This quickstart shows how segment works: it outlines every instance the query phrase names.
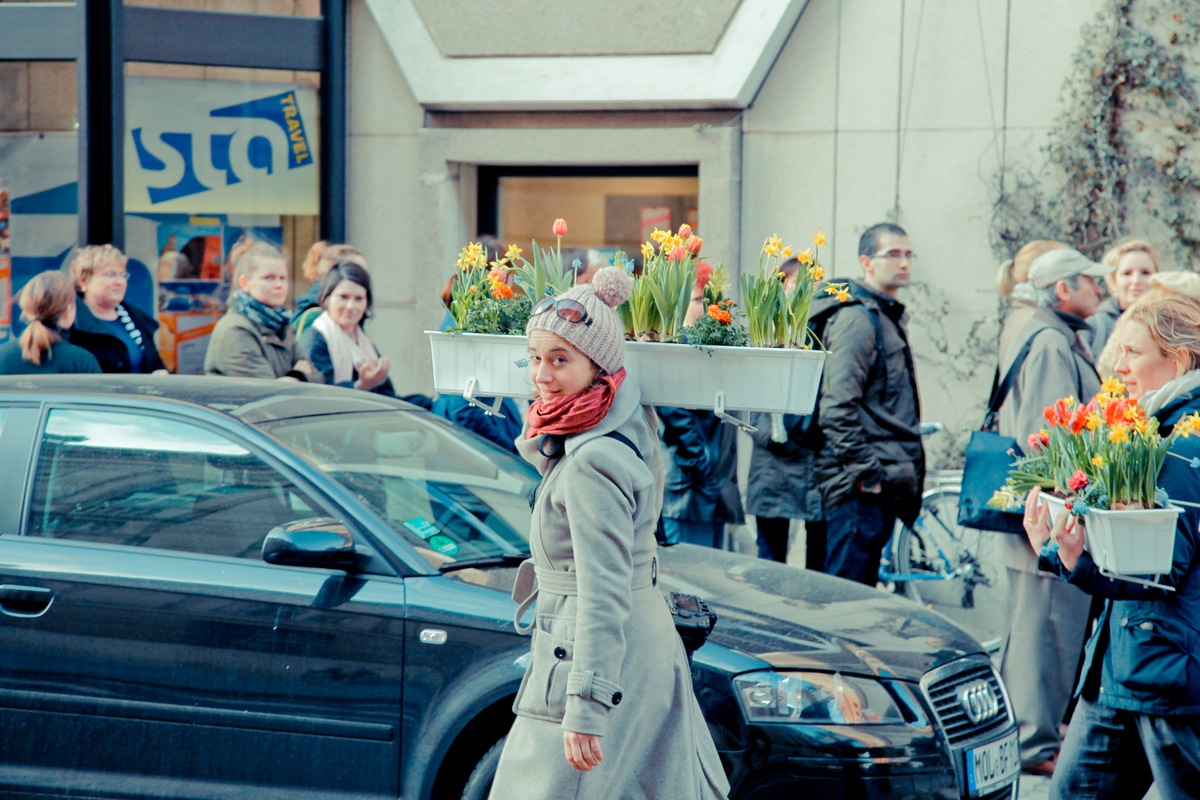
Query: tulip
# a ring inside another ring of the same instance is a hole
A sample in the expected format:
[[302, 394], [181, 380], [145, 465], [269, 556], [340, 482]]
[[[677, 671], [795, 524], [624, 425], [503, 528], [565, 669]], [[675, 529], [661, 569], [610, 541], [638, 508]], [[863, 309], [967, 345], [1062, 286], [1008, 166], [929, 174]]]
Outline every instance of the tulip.
[[568, 228], [567, 224], [563, 218], [558, 218], [553, 222], [552, 233], [557, 237], [567, 236]]
[[692, 229], [690, 225], [686, 224], [681, 225], [678, 232], [679, 239], [687, 240], [693, 233]]
[[702, 245], [702, 238], [697, 236], [693, 235], [686, 240], [686, 250], [693, 255], [698, 255]]
[[687, 257], [688, 253], [687, 249], [681, 245], [673, 247], [669, 255], [669, 258], [674, 261], [682, 261]]

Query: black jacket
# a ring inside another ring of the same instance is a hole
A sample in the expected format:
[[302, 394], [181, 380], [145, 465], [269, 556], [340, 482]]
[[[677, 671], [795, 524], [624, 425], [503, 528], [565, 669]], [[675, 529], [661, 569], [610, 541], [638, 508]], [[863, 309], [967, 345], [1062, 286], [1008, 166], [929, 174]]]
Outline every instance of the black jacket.
[[[911, 522], [919, 512], [924, 478], [924, 453], [919, 434], [920, 407], [913, 363], [906, 332], [907, 319], [904, 304], [851, 279], [850, 290], [856, 302], [838, 310], [825, 327], [823, 343], [830, 352], [825, 365], [818, 408], [819, 424], [826, 443], [817, 455], [816, 469], [826, 512], [856, 497], [858, 484], [882, 486], [883, 497], [904, 522]], [[879, 321], [882, 352], [877, 352], [874, 313]], [[832, 298], [822, 298], [822, 302], [838, 302]]]
[[61, 340], [51, 345], [50, 351], [42, 357], [41, 364], [37, 364], [24, 360], [19, 340], [15, 338], [0, 346], [0, 375], [34, 375], [57, 374], [100, 373], [100, 368], [94, 356], [81, 348]]
[[[105, 323], [95, 317], [81, 297], [76, 298], [77, 317], [70, 334], [70, 342], [94, 354], [104, 373], [128, 373], [132, 371], [128, 351], [124, 342], [110, 331]], [[144, 351], [140, 372], [148, 373], [165, 368], [154, 341], [154, 335], [159, 326], [155, 319], [129, 303], [122, 303], [133, 322], [142, 334]]]

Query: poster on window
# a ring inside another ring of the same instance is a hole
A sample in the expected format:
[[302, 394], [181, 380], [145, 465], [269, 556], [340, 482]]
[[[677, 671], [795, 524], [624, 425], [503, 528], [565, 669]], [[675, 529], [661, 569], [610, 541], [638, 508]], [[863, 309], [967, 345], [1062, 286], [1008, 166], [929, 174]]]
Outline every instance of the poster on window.
[[0, 343], [7, 341], [10, 335], [13, 313], [10, 249], [10, 233], [9, 229], [10, 213], [9, 191], [0, 186]]
[[148, 78], [129, 78], [126, 83], [125, 202], [127, 212], [316, 215], [318, 211], [318, 103], [315, 89], [307, 85]]

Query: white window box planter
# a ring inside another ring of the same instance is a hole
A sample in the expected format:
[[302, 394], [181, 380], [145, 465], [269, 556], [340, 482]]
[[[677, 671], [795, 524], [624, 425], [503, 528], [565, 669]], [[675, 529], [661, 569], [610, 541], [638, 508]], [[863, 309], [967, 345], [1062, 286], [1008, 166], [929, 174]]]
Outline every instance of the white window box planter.
[[[1086, 536], [1085, 548], [1091, 553], [1094, 562], [1107, 576], [1125, 579], [1129, 576], [1166, 574], [1171, 571], [1177, 518], [1182, 511], [1180, 507], [1168, 504], [1167, 508], [1116, 510], [1089, 509], [1084, 519]], [[1065, 511], [1065, 501], [1061, 498], [1044, 493], [1040, 496], [1050, 509], [1052, 521]]]
[[[686, 408], [807, 414], [813, 411], [826, 355], [823, 351], [743, 347], [706, 347], [702, 349], [682, 344], [626, 342], [626, 367], [629, 379], [640, 385], [644, 404]], [[531, 396], [533, 389], [528, 370], [526, 337], [520, 336], [427, 332], [431, 339], [435, 389], [440, 393], [462, 394], [469, 399], [480, 396]]]

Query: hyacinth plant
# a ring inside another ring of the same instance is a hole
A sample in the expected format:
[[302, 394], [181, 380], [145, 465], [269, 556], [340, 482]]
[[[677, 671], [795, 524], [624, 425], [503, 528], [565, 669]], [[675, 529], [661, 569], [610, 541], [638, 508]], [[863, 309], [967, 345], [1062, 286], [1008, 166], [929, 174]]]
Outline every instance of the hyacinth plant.
[[774, 234], [767, 238], [760, 253], [757, 272], [745, 272], [741, 277], [742, 299], [747, 318], [749, 343], [753, 346], [811, 349], [814, 345], [820, 347], [808, 327], [809, 316], [813, 299], [818, 291], [822, 290], [844, 302], [849, 298], [848, 285], [825, 282], [823, 269], [819, 261], [819, 247], [828, 243], [824, 234], [819, 231], [813, 235], [813, 247], [795, 254], [800, 266], [794, 280], [786, 281], [780, 266], [794, 255], [794, 250]]
[[[1125, 388], [1115, 377], [1104, 380], [1101, 391], [1086, 404], [1081, 404], [1072, 397], [1062, 398], [1043, 411], [1048, 427], [1028, 438], [1028, 454], [1015, 460], [1005, 485], [991, 498], [990, 506], [1012, 510], [1021, 506], [1028, 491], [1037, 487], [1066, 498], [1073, 514], [1084, 515], [1091, 509], [1145, 509], [1164, 506], [1167, 500], [1157, 481], [1167, 456], [1183, 458], [1168, 451], [1177, 438], [1200, 434], [1200, 412], [1183, 417], [1166, 437], [1160, 434], [1158, 421], [1124, 393]], [[1196, 468], [1200, 464], [1187, 459]]]
[[[675, 342], [680, 338], [696, 277], [696, 260], [702, 245], [702, 239], [694, 234], [690, 226], [683, 224], [677, 231], [654, 229], [649, 240], [641, 245], [643, 264], [641, 275], [635, 278], [630, 298], [617, 309], [629, 338], [640, 341]], [[632, 272], [633, 262], [625, 262], [627, 272]]]
[[532, 263], [523, 257], [523, 249], [511, 243], [502, 258], [489, 262], [486, 250], [480, 242], [472, 242], [463, 248], [455, 262], [457, 279], [452, 283], [450, 312], [456, 332], [500, 334], [524, 334], [535, 298], [558, 294], [573, 286], [576, 272], [564, 270], [561, 257], [561, 239], [568, 232], [565, 220], [557, 219], [551, 229], [559, 242], [554, 250], [542, 250], [533, 242], [534, 258]]

